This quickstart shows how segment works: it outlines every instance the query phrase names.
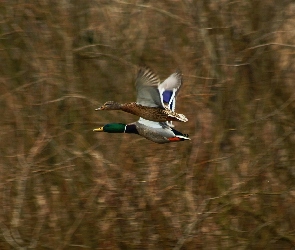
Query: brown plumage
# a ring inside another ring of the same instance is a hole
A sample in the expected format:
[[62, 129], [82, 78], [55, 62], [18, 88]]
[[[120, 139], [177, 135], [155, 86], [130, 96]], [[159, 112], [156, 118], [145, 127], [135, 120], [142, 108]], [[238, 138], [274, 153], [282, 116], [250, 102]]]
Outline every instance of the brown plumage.
[[101, 107], [95, 110], [121, 110], [141, 117], [147, 120], [159, 122], [172, 121], [179, 121], [186, 122], [188, 119], [182, 114], [177, 113], [165, 106], [162, 95], [164, 90], [164, 86], [170, 83], [177, 85], [178, 90], [181, 85], [182, 81], [182, 77], [180, 72], [176, 72], [168, 78], [161, 84], [159, 79], [157, 75], [153, 73], [150, 69], [145, 67], [140, 69], [138, 73], [136, 81], [137, 97], [137, 101], [135, 102], [120, 104], [116, 102], [112, 101], [108, 101]]
[[147, 120], [156, 121], [156, 122], [175, 121], [182, 121], [186, 123], [187, 119], [184, 115], [175, 113], [175, 112], [167, 108], [155, 107], [149, 107], [138, 104], [135, 102], [120, 104], [116, 102], [112, 101], [108, 101], [101, 107], [95, 110], [121, 110], [141, 117]]

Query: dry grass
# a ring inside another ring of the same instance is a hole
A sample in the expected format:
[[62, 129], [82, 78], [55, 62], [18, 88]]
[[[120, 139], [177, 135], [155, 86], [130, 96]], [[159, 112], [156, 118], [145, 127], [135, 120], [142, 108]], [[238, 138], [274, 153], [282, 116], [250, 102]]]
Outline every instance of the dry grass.
[[[13, 1], [2, 2], [0, 29], [0, 103], [1, 107], [0, 134], [0, 249], [233, 249], [295, 249], [295, 226], [294, 151], [295, 147], [294, 124], [294, 21], [295, 5], [290, 1], [279, 2], [270, 0], [222, 1], [185, 0], [153, 1]], [[94, 134], [91, 129], [109, 122], [133, 122], [137, 117], [120, 112], [94, 112], [96, 107], [109, 100], [122, 102], [134, 100], [135, 93], [133, 84], [137, 66], [144, 63], [152, 67], [163, 79], [179, 67], [183, 72], [185, 80], [178, 101], [177, 111], [186, 115], [190, 122], [175, 124], [178, 130], [190, 134], [192, 141], [159, 146], [136, 135]]]

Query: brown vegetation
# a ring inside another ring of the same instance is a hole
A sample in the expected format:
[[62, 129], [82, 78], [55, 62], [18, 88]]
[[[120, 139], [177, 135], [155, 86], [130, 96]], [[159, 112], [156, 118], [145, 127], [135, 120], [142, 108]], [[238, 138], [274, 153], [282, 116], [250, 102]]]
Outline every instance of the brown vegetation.
[[[295, 119], [294, 62], [294, 22], [295, 6], [293, 1], [254, 0], [234, 1], [227, 0], [211, 1], [203, 0], [127, 1], [66, 1], [12, 1], [0, 2], [0, 111], [0, 249], [233, 249], [295, 249], [295, 183], [294, 152], [295, 147], [294, 124]], [[190, 134], [192, 141], [159, 145], [135, 135], [93, 133], [92, 129], [110, 122], [133, 122], [137, 117], [119, 111], [97, 112], [93, 110], [109, 100], [127, 102], [135, 100], [134, 82], [137, 66], [143, 64], [151, 66], [163, 79], [179, 67], [184, 75], [184, 85], [179, 96], [176, 111], [187, 115], [189, 122], [175, 124], [179, 131]]]

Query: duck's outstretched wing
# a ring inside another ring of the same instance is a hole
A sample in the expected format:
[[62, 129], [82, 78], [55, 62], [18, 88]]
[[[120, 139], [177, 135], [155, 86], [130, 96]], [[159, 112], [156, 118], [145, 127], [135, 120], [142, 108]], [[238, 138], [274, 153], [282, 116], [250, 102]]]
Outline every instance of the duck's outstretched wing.
[[168, 122], [157, 122], [148, 120], [141, 117], [140, 118], [137, 122], [146, 126], [152, 129], [167, 129], [171, 131], [172, 131], [172, 130], [168, 124], [166, 123]]
[[150, 69], [146, 67], [144, 67], [139, 69], [135, 83], [137, 92], [137, 98], [136, 102], [141, 105], [151, 107], [163, 107], [162, 99], [160, 94], [159, 91], [158, 87], [160, 83], [160, 80], [156, 74]]
[[190, 139], [187, 134], [183, 134], [180, 132], [170, 127], [167, 122], [157, 122], [151, 121], [141, 118], [138, 121], [136, 126], [139, 134], [142, 136], [146, 137], [148, 139], [158, 143], [163, 143], [171, 141], [177, 141], [190, 140]]
[[176, 97], [179, 91], [182, 84], [182, 74], [180, 70], [177, 70], [176, 72], [172, 74], [164, 81], [158, 87], [161, 97], [162, 97], [162, 101], [167, 107], [173, 111], [175, 111], [176, 101]]

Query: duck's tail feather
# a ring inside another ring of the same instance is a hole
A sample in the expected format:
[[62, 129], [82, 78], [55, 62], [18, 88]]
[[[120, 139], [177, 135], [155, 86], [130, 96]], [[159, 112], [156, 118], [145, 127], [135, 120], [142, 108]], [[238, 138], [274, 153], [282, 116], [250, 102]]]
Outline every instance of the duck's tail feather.
[[169, 117], [171, 118], [167, 121], [176, 121], [187, 122], [188, 120], [185, 115], [176, 113], [171, 111], [171, 110], [168, 111], [167, 109], [168, 117]]
[[171, 142], [183, 141], [188, 140], [192, 140], [190, 138], [183, 136], [177, 135], [177, 136], [169, 138], [168, 140]]

